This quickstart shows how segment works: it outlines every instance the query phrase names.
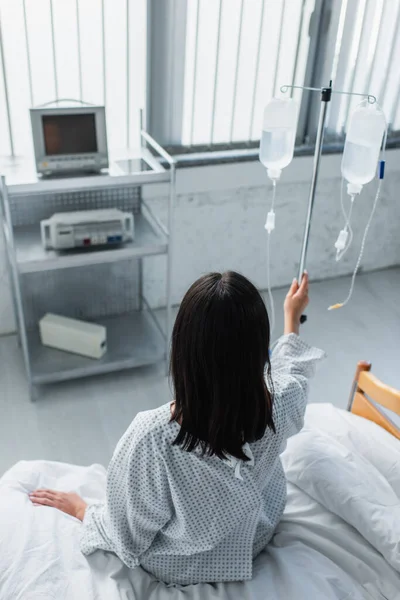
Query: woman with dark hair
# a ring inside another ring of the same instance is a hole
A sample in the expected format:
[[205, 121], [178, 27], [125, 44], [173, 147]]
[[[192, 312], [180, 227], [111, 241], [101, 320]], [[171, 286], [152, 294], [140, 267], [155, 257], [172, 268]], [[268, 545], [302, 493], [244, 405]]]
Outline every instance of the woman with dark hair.
[[187, 292], [180, 307], [173, 330], [170, 368], [174, 391], [174, 401], [159, 408], [138, 414], [118, 444], [108, 469], [106, 503], [89, 506], [76, 494], [39, 490], [30, 494], [33, 503], [55, 507], [83, 520], [81, 546], [83, 552], [88, 555], [98, 549], [114, 552], [129, 567], [141, 566], [163, 582], [184, 584], [251, 579], [253, 560], [270, 540], [284, 510], [286, 499], [286, 482], [280, 458], [288, 437], [301, 430], [307, 399], [308, 382], [324, 352], [307, 346], [298, 336], [300, 316], [308, 303], [308, 274], [304, 274], [300, 287], [294, 279], [284, 303], [285, 325], [284, 332], [269, 359], [270, 329], [266, 308], [258, 291], [245, 277], [233, 272], [208, 274], [196, 281]]

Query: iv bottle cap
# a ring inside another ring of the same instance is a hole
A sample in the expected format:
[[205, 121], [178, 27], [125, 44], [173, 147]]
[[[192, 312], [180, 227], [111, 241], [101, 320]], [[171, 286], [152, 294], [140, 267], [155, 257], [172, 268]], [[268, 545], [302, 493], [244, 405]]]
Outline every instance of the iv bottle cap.
[[363, 186], [361, 185], [363, 184], [349, 183], [347, 185], [347, 192], [349, 195], [353, 195], [358, 194], [361, 192]]
[[267, 174], [270, 179], [272, 180], [276, 180], [280, 179], [280, 178], [282, 171], [281, 169], [272, 168], [268, 168], [267, 170]]

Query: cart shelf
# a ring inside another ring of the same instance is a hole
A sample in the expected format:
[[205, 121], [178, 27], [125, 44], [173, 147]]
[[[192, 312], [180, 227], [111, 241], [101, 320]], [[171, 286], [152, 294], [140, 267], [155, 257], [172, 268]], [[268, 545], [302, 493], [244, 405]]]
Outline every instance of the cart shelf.
[[97, 360], [46, 347], [41, 344], [38, 328], [28, 331], [28, 343], [31, 356], [31, 367], [33, 384], [42, 384], [66, 380], [135, 367], [147, 365], [162, 361], [166, 358], [165, 353], [165, 339], [149, 311], [143, 310], [124, 315], [119, 315], [96, 319], [96, 323], [106, 326], [107, 332], [107, 352], [101, 359]]
[[135, 238], [133, 242], [129, 242], [115, 247], [109, 247], [71, 250], [65, 251], [47, 250], [43, 248], [41, 238], [39, 225], [32, 225], [14, 228], [14, 241], [19, 273], [28, 273], [95, 264], [117, 262], [122, 260], [166, 253], [168, 248], [167, 238], [156, 226], [152, 226], [143, 214], [136, 214], [135, 219]]

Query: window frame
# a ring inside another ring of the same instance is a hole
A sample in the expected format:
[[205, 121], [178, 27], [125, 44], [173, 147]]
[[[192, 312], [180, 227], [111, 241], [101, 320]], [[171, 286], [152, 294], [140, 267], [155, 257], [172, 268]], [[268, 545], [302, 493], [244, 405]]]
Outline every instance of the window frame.
[[148, 45], [147, 64], [147, 98], [144, 122], [144, 126], [148, 131], [160, 144], [170, 146], [178, 143], [181, 138], [182, 130], [183, 96], [185, 57], [184, 53], [186, 33], [187, 0], [147, 0], [147, 41]]

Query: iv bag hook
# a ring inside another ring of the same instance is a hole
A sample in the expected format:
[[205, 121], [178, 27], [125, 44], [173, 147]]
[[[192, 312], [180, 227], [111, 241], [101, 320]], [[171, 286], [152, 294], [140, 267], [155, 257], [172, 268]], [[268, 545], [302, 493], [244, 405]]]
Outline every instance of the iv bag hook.
[[[377, 100], [375, 96], [371, 94], [367, 94], [354, 92], [348, 92], [336, 90], [331, 89], [331, 93], [336, 94], [347, 95], [351, 95], [363, 97], [367, 99], [369, 104], [373, 104], [377, 102]], [[286, 93], [290, 89], [299, 89], [311, 91], [316, 91], [321, 92], [323, 88], [317, 88], [305, 86], [293, 85], [284, 85], [279, 88], [282, 93]]]

